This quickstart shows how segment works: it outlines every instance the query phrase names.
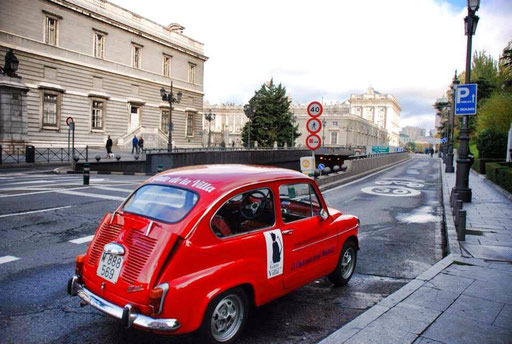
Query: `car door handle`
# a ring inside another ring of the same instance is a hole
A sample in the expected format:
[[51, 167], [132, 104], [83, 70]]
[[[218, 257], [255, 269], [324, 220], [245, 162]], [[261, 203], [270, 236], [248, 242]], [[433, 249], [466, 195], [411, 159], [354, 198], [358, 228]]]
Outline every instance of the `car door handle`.
[[282, 231], [282, 235], [289, 235], [293, 234], [293, 231], [295, 230], [291, 229], [287, 229], [289, 230], [284, 230]]

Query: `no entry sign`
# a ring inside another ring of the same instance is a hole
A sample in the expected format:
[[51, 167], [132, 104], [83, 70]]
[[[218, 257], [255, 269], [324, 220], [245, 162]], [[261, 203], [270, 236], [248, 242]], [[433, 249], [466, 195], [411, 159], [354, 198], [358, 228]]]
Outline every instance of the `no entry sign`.
[[310, 134], [306, 139], [306, 146], [311, 150], [316, 150], [320, 147], [321, 143], [321, 140], [319, 136], [315, 134]]
[[312, 101], [314, 102], [309, 103], [307, 107], [307, 112], [309, 116], [313, 117], [317, 117], [321, 115], [323, 111], [323, 108], [320, 102], [316, 101]]
[[322, 124], [320, 120], [317, 118], [311, 118], [307, 121], [306, 125], [308, 132], [312, 134], [318, 133], [321, 129], [322, 128]]

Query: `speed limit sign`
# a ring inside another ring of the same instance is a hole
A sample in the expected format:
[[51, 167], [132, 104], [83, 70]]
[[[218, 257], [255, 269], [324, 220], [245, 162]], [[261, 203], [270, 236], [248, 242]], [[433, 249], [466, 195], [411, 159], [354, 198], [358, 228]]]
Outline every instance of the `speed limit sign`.
[[321, 140], [319, 136], [315, 134], [310, 134], [306, 139], [306, 146], [311, 150], [316, 150], [320, 147], [321, 143]]
[[323, 108], [320, 102], [316, 101], [312, 101], [314, 102], [309, 103], [307, 107], [307, 112], [309, 116], [313, 117], [317, 117], [321, 115], [323, 111]]

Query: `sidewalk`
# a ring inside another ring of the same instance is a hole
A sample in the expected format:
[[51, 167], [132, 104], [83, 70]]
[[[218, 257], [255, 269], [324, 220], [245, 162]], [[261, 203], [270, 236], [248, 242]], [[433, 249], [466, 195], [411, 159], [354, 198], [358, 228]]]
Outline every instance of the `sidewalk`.
[[509, 194], [498, 190], [494, 185], [472, 171], [470, 177], [470, 187], [473, 193], [472, 203], [465, 203], [464, 208], [467, 212], [467, 230], [465, 242], [458, 242], [449, 201], [450, 192], [455, 183], [455, 173], [445, 175], [442, 163], [443, 199], [450, 254], [431, 268], [320, 342], [321, 344], [358, 343], [413, 343], [417, 344], [458, 343], [512, 343], [512, 201]]

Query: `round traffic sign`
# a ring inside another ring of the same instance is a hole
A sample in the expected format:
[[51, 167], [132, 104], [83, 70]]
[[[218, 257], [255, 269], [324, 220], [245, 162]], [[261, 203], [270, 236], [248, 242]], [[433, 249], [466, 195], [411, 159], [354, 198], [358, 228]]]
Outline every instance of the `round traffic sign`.
[[307, 148], [312, 149], [310, 150], [315, 150], [319, 148], [321, 144], [321, 140], [319, 136], [315, 134], [310, 134], [306, 139], [306, 144]]
[[319, 171], [320, 170], [323, 170], [325, 167], [326, 166], [322, 163], [321, 162], [318, 166]]
[[317, 117], [321, 115], [323, 111], [323, 108], [321, 103], [317, 101], [312, 101], [314, 102], [309, 103], [307, 107], [307, 112], [309, 116], [313, 117]]
[[69, 127], [71, 122], [72, 124], [74, 121], [72, 117], [70, 115], [68, 118], [67, 116], [66, 123]]
[[321, 129], [322, 127], [322, 123], [319, 119], [315, 118], [311, 118], [307, 121], [306, 126], [307, 130], [312, 134], [318, 133]]

